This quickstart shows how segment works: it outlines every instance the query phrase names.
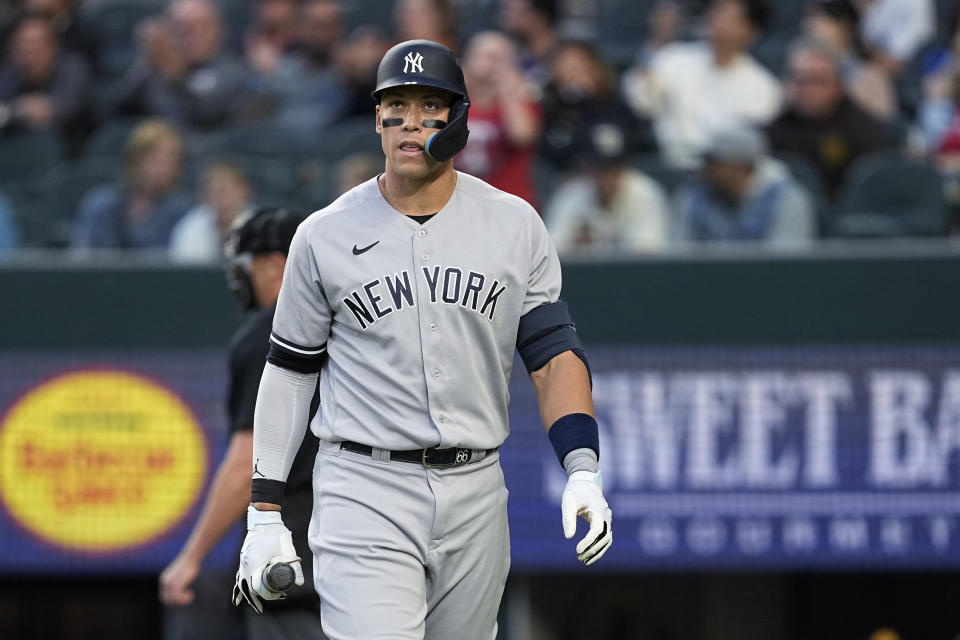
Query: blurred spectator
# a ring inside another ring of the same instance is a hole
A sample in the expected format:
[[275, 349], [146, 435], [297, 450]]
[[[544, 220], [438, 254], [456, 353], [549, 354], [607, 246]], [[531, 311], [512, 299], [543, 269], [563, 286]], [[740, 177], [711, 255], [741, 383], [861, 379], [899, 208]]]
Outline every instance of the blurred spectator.
[[8, 30], [17, 17], [20, 10], [19, 3], [15, 0], [0, 0], [0, 43], [6, 40]]
[[960, 233], [960, 112], [956, 112], [951, 103], [949, 109], [953, 116], [948, 116], [948, 124], [945, 129], [938, 132], [938, 137], [933, 144], [934, 160], [940, 172], [944, 182], [944, 198], [951, 212], [951, 233]]
[[72, 243], [76, 248], [166, 248], [173, 228], [190, 207], [190, 200], [176, 191], [177, 181], [182, 166], [183, 142], [179, 134], [167, 123], [157, 120], [146, 120], [133, 130], [126, 148], [123, 179], [120, 183], [102, 185], [93, 189], [84, 197], [77, 211]]
[[656, 53], [667, 46], [680, 40], [683, 32], [686, 16], [683, 5], [680, 0], [658, 0], [651, 10], [647, 18], [647, 26], [648, 32], [636, 54], [634, 72], [647, 70]]
[[483, 179], [495, 187], [523, 198], [536, 207], [536, 191], [532, 174], [532, 166], [541, 129], [541, 112], [534, 88], [525, 77], [518, 64], [515, 45], [503, 34], [491, 31], [478, 33], [470, 40], [463, 62], [463, 67], [471, 105], [468, 121], [470, 132], [466, 148], [456, 159], [457, 168]]
[[340, 118], [347, 110], [348, 93], [345, 89], [346, 82], [335, 65], [334, 55], [340, 42], [340, 10], [336, 0], [305, 0], [299, 9], [297, 20], [298, 45], [292, 52], [265, 64], [266, 59], [260, 61], [256, 71], [257, 92], [267, 97], [274, 105], [275, 112], [273, 118], [276, 124], [311, 140], [318, 140], [323, 128]]
[[542, 88], [547, 84], [551, 76], [550, 69], [550, 60], [559, 41], [556, 27], [558, 20], [558, 11], [557, 0], [501, 0], [500, 24], [503, 30], [520, 42], [521, 65], [525, 73], [536, 86]]
[[283, 55], [290, 51], [296, 46], [299, 0], [256, 0], [252, 3], [255, 7], [254, 15], [246, 35], [245, 48], [248, 65], [256, 71], [263, 73], [273, 72]]
[[960, 5], [958, 5], [950, 25], [952, 32], [947, 42], [936, 50], [931, 52], [926, 62], [925, 74], [922, 81], [922, 95], [917, 111], [918, 124], [923, 134], [928, 149], [935, 150], [940, 146], [950, 130], [960, 124], [956, 122], [957, 106], [960, 99]]
[[141, 49], [139, 58], [113, 89], [106, 105], [107, 114], [147, 115], [161, 117], [187, 129], [212, 129], [228, 122], [242, 112], [244, 104], [242, 99], [246, 77], [242, 64], [221, 48], [222, 23], [216, 6], [208, 0], [175, 0], [168, 6], [166, 18], [152, 18], [141, 24], [138, 33]]
[[848, 98], [844, 90], [840, 73], [840, 62], [830, 48], [813, 41], [804, 41], [794, 45], [789, 55], [786, 74], [786, 103], [784, 111], [767, 130], [773, 152], [787, 152], [807, 158], [820, 172], [828, 197], [834, 201], [839, 194], [847, 169], [855, 159], [870, 153], [897, 149], [903, 145], [904, 133], [898, 125], [882, 121], [872, 116]]
[[839, 60], [844, 84], [849, 97], [866, 111], [881, 119], [894, 119], [897, 114], [897, 99], [894, 88], [884, 69], [875, 63], [864, 59], [858, 49], [858, 26], [859, 14], [852, 0], [815, 0], [809, 4], [803, 27], [803, 34], [831, 48]]
[[354, 187], [381, 174], [384, 168], [384, 158], [370, 154], [357, 152], [347, 156], [338, 163], [335, 171], [336, 177], [335, 189], [337, 198]]
[[14, 25], [10, 38], [8, 59], [0, 68], [0, 128], [56, 129], [73, 150], [77, 150], [89, 127], [85, 108], [89, 85], [88, 67], [79, 55], [62, 51], [49, 21], [45, 17], [29, 14]]
[[253, 210], [251, 186], [242, 169], [228, 162], [215, 161], [208, 166], [203, 175], [201, 190], [201, 203], [185, 214], [173, 228], [169, 246], [169, 257], [176, 262], [206, 263], [222, 261], [223, 257], [223, 246], [232, 228], [251, 214]]
[[659, 143], [667, 161], [676, 166], [693, 166], [713, 132], [732, 125], [761, 125], [771, 121], [780, 107], [781, 93], [778, 81], [747, 52], [747, 47], [761, 33], [767, 22], [769, 10], [765, 0], [712, 0], [707, 15], [708, 38], [703, 42], [671, 44], [660, 50], [651, 60], [649, 72], [629, 72], [624, 79], [624, 91], [629, 103], [638, 114], [647, 114], [652, 118]]
[[629, 154], [654, 150], [656, 146], [649, 123], [636, 117], [615, 90], [614, 74], [604, 63], [591, 45], [581, 42], [566, 42], [557, 46], [551, 65], [552, 78], [545, 90], [543, 99], [544, 115], [544, 130], [540, 146], [540, 156], [555, 169], [565, 171], [574, 167], [573, 142], [594, 122], [615, 123], [625, 134], [625, 152]]
[[372, 25], [357, 27], [338, 48], [336, 55], [339, 71], [347, 86], [346, 92], [347, 100], [344, 117], [369, 117], [371, 104], [373, 104], [372, 92], [376, 84], [376, 75], [379, 63], [385, 53], [390, 48], [391, 43], [380, 29]]
[[706, 150], [700, 176], [683, 187], [676, 200], [677, 239], [683, 243], [723, 241], [736, 242], [760, 242], [772, 247], [793, 247], [808, 245], [816, 237], [816, 219], [809, 196], [792, 178], [784, 166], [768, 158], [762, 136], [752, 129], [739, 128], [716, 132]]
[[15, 222], [15, 214], [13, 206], [4, 195], [0, 192], [0, 255], [5, 251], [17, 248], [19, 244], [19, 236]]
[[81, 0], [24, 0], [23, 7], [25, 11], [42, 16], [48, 19], [63, 49], [81, 55], [91, 70], [96, 69], [97, 51], [98, 45], [96, 35], [79, 10]]
[[583, 133], [583, 142], [578, 144], [578, 160], [583, 173], [562, 186], [552, 196], [545, 209], [545, 222], [559, 252], [588, 250], [612, 254], [637, 254], [663, 250], [668, 242], [669, 208], [663, 189], [654, 181], [626, 163], [625, 133], [617, 123], [597, 123]]
[[455, 30], [455, 22], [453, 9], [448, 0], [396, 0], [394, 7], [394, 17], [397, 29], [397, 40], [402, 41], [416, 39], [426, 39], [441, 43], [453, 51], [459, 53], [460, 49]]
[[920, 48], [936, 35], [935, 9], [933, 0], [858, 0], [862, 13], [861, 34], [865, 43], [871, 51], [873, 59], [879, 64], [892, 76], [897, 75], [906, 63], [910, 61]]

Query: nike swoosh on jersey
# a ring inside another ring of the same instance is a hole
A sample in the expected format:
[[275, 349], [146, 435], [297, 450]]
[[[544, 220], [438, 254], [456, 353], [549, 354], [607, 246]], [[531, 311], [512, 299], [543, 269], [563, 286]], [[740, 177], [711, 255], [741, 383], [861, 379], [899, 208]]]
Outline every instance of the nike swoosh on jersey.
[[352, 250], [354, 255], [359, 255], [369, 250], [381, 242], [379, 240], [363, 248], [358, 248], [356, 244], [354, 245]]

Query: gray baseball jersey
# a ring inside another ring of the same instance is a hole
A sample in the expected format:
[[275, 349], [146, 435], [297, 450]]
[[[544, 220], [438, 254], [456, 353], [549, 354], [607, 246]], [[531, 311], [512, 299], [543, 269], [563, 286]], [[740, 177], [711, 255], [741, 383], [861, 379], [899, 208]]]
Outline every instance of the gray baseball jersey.
[[361, 184], [306, 220], [299, 228], [290, 249], [271, 336], [274, 347], [301, 357], [328, 353], [320, 378], [322, 410], [310, 428], [325, 441], [349, 440], [387, 449], [412, 449], [436, 446], [487, 449], [499, 446], [508, 435], [508, 389], [520, 316], [541, 305], [558, 300], [562, 278], [556, 250], [537, 212], [523, 200], [500, 191], [471, 176], [458, 172], [454, 194], [438, 214], [422, 225], [391, 207], [382, 196], [376, 178]]

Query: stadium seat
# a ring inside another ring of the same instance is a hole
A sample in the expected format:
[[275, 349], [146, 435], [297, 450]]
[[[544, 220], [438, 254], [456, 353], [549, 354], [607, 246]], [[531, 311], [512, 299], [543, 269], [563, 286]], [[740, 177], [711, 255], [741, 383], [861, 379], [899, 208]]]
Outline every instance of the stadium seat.
[[774, 75], [779, 77], [783, 71], [786, 61], [790, 40], [786, 38], [781, 34], [774, 33], [766, 35], [751, 46], [750, 51], [755, 58]]
[[192, 150], [194, 154], [202, 156], [217, 155], [228, 155], [255, 156], [276, 159], [288, 159], [295, 163], [306, 151], [301, 138], [286, 129], [265, 124], [253, 124], [226, 128], [197, 141]]
[[536, 191], [538, 199], [541, 204], [541, 215], [556, 192], [563, 182], [563, 175], [548, 163], [539, 158], [534, 161], [532, 172]]
[[62, 160], [66, 156], [60, 136], [52, 131], [24, 132], [0, 133], [0, 186], [12, 186], [16, 188], [41, 176], [46, 169]]
[[376, 133], [374, 120], [372, 116], [361, 116], [348, 119], [332, 125], [323, 132], [319, 138], [321, 142], [311, 147], [307, 152], [307, 157], [319, 159], [330, 164], [335, 164], [343, 158], [355, 152], [367, 152], [375, 154], [382, 154], [381, 137]]
[[243, 168], [255, 189], [259, 202], [266, 202], [263, 197], [269, 197], [273, 204], [290, 204], [289, 199], [293, 193], [298, 180], [297, 172], [307, 155], [307, 149], [301, 140], [285, 129], [263, 125], [238, 126], [204, 137], [194, 136], [190, 142], [190, 151], [192, 170], [188, 172], [194, 181], [199, 180], [203, 167], [213, 159], [222, 159], [234, 162]]
[[653, 153], [633, 155], [630, 159], [631, 165], [660, 184], [668, 195], [673, 193], [694, 174], [694, 170], [673, 167], [666, 165], [660, 155]]
[[457, 7], [456, 12], [458, 34], [461, 43], [465, 47], [473, 35], [479, 32], [489, 30], [497, 30], [498, 24], [499, 0], [472, 0], [468, 2], [463, 2]]
[[960, 11], [960, 0], [936, 0], [936, 20], [938, 29], [937, 38], [938, 42], [945, 43], [949, 42], [957, 25], [952, 23], [957, 17], [957, 12]]
[[616, 68], [623, 69], [633, 63], [647, 31], [647, 16], [655, 1], [651, 0], [600, 0], [597, 4], [597, 33], [596, 40], [597, 46], [605, 60]]
[[916, 115], [918, 107], [923, 98], [924, 91], [923, 86], [924, 79], [929, 70], [931, 61], [938, 53], [942, 51], [942, 47], [936, 43], [930, 42], [919, 49], [910, 60], [906, 62], [900, 72], [894, 79], [894, 86], [899, 104], [899, 108], [902, 116], [910, 120]]
[[276, 206], [293, 206], [299, 204], [295, 202], [296, 176], [291, 163], [283, 159], [255, 154], [220, 153], [209, 156], [191, 158], [188, 168], [183, 172], [185, 187], [192, 193], [200, 194], [200, 182], [205, 168], [211, 161], [222, 161], [235, 165], [241, 169], [249, 181], [253, 192], [253, 199], [257, 204]]
[[346, 3], [340, 3], [343, 11], [344, 34], [348, 35], [361, 26], [373, 25], [380, 28], [386, 33], [391, 33], [394, 28], [394, 0], [352, 0]]
[[796, 182], [805, 188], [816, 210], [818, 224], [822, 234], [828, 227], [828, 222], [831, 212], [831, 208], [826, 195], [822, 177], [818, 169], [809, 158], [798, 154], [786, 152], [779, 152], [774, 155], [774, 159], [784, 164], [790, 172]]
[[316, 158], [312, 158], [304, 161], [297, 169], [293, 198], [299, 208], [311, 212], [327, 206], [334, 198], [334, 166]]
[[941, 236], [947, 234], [948, 214], [944, 200], [941, 176], [933, 165], [897, 154], [875, 154], [860, 159], [852, 166], [843, 189], [840, 208], [831, 221], [830, 234], [841, 237], [864, 237]]
[[38, 177], [16, 190], [13, 197], [19, 203], [17, 224], [20, 228], [24, 245], [34, 247], [62, 247], [68, 245], [73, 223], [73, 217], [82, 198], [93, 187], [117, 179], [117, 164], [109, 158], [86, 157], [75, 162], [64, 161], [49, 167]]
[[112, 77], [120, 76], [129, 66], [136, 56], [137, 46], [135, 39], [137, 26], [140, 21], [148, 16], [162, 13], [166, 4], [163, 0], [103, 0], [98, 2], [86, 2], [81, 4], [81, 9], [87, 22], [91, 25], [98, 43], [97, 63], [102, 73]]
[[82, 155], [86, 157], [94, 157], [101, 161], [113, 158], [118, 166], [121, 164], [129, 136], [133, 129], [141, 120], [134, 118], [112, 118], [100, 125], [90, 136], [85, 143]]

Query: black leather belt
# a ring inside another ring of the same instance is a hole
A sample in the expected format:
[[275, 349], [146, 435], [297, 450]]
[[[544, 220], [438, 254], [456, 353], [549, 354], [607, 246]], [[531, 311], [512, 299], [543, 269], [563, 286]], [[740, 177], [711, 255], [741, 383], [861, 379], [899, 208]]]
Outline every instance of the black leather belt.
[[[474, 460], [474, 450], [466, 448], [448, 448], [442, 449], [434, 447], [430, 448], [410, 450], [390, 450], [390, 460], [419, 464], [429, 468], [443, 468], [461, 466], [484, 458], [495, 452], [497, 448], [484, 450], [484, 456], [479, 456]], [[342, 441], [341, 449], [373, 457], [373, 447], [350, 441]]]

